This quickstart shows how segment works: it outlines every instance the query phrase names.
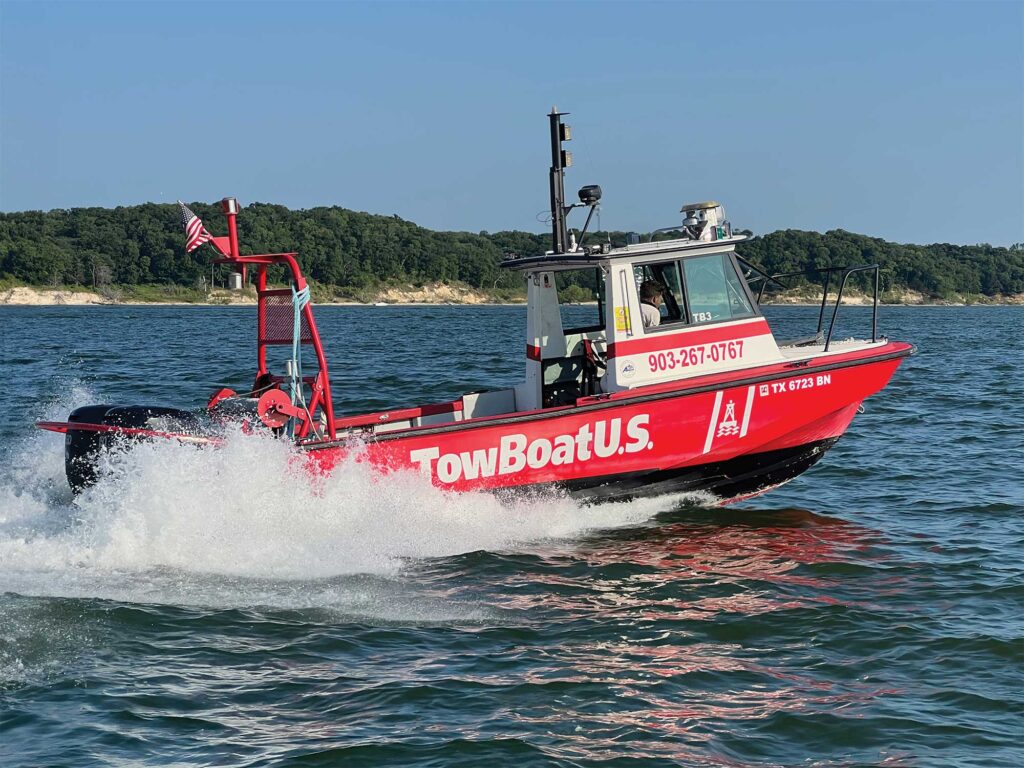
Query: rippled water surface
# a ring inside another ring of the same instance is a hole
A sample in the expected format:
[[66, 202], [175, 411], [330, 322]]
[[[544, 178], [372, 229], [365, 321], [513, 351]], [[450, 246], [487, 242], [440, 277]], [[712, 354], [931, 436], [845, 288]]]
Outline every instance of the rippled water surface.
[[[34, 418], [63, 418], [71, 407], [89, 402], [136, 402], [200, 406], [217, 385], [245, 386], [251, 377], [253, 310], [240, 308], [0, 308], [3, 383], [0, 402], [0, 766], [198, 765], [244, 766], [411, 765], [1019, 766], [1024, 763], [1024, 473], [1022, 310], [1014, 308], [882, 308], [882, 331], [920, 347], [820, 464], [785, 487], [745, 504], [719, 509], [696, 497], [586, 507], [562, 498], [533, 498], [502, 505], [487, 495], [446, 495], [410, 475], [382, 481], [348, 465], [316, 487], [293, 469], [282, 444], [240, 436], [213, 453], [175, 445], [141, 446], [74, 506], [62, 478], [62, 439], [30, 428]], [[346, 412], [431, 400], [514, 382], [521, 369], [523, 308], [325, 308], [317, 313], [334, 371], [336, 402]], [[814, 309], [775, 308], [768, 315], [782, 336], [817, 320]], [[848, 307], [849, 332], [862, 331], [868, 315]]]

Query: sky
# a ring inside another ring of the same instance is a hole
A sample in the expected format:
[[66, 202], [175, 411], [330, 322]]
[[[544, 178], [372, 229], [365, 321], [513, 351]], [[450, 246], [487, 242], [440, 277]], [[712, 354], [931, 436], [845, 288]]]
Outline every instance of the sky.
[[547, 113], [556, 104], [572, 127], [574, 166], [567, 172], [566, 191], [597, 182], [604, 189], [600, 225], [607, 229], [644, 231], [679, 224], [681, 204], [710, 198], [722, 202], [733, 225], [760, 233], [789, 228], [824, 231], [839, 228], [901, 242], [1024, 243], [1024, 2], [519, 2], [405, 3], [199, 2], [0, 2], [0, 211], [237, 198], [298, 208], [331, 205], [399, 217], [436, 230], [545, 230], [550, 160]]

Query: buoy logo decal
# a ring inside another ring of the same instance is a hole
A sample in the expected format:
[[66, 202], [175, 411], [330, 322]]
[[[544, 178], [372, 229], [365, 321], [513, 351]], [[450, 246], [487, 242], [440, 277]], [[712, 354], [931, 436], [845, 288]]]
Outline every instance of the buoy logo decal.
[[720, 438], [737, 438], [741, 439], [747, 435], [754, 398], [755, 386], [749, 386], [747, 391], [741, 417], [737, 418], [736, 407], [736, 402], [732, 397], [727, 401], [723, 412], [722, 404], [724, 397], [724, 390], [717, 391], [714, 404], [708, 425], [704, 447], [702, 453], [706, 454], [710, 452], [715, 441]]

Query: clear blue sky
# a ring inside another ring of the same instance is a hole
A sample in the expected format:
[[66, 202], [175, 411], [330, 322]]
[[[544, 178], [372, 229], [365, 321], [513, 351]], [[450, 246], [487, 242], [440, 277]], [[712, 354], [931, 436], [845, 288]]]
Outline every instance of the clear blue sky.
[[723, 202], [734, 225], [755, 230], [842, 228], [899, 241], [1008, 244], [1024, 240], [1024, 2], [560, 3], [13, 2], [1, 0], [0, 13], [0, 211], [236, 198], [299, 207], [334, 205], [402, 217], [434, 229], [544, 231], [535, 215], [547, 207], [547, 112], [553, 104], [572, 113], [574, 165], [566, 187], [599, 182], [604, 189], [603, 227], [639, 231], [678, 223], [681, 203], [710, 198]]

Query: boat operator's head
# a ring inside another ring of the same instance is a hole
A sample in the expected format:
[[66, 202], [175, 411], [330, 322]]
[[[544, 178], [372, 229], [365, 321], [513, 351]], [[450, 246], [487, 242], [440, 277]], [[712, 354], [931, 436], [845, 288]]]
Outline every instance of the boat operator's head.
[[657, 307], [662, 303], [664, 287], [658, 282], [654, 280], [647, 280], [642, 283], [640, 287], [640, 298], [641, 302]]

